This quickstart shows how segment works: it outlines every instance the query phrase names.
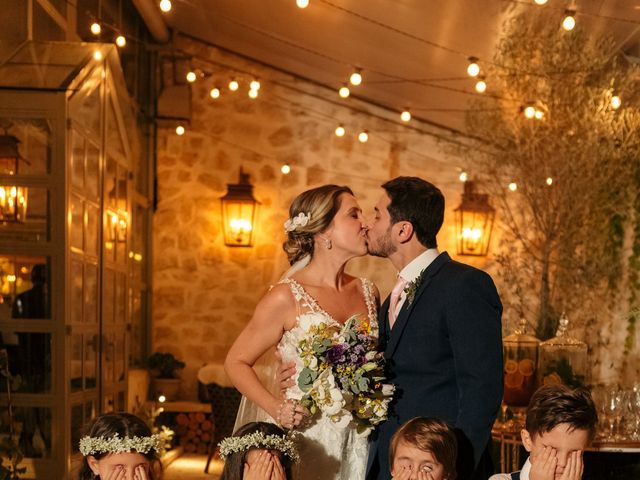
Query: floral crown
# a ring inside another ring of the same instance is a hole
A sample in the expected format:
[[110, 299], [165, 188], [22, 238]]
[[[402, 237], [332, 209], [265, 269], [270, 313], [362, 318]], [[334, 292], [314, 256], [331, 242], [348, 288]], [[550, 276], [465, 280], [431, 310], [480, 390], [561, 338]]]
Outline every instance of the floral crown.
[[277, 450], [290, 458], [294, 462], [298, 461], [299, 457], [293, 441], [283, 435], [276, 435], [274, 434], [266, 435], [259, 431], [253, 433], [241, 436], [232, 436], [225, 439], [219, 443], [220, 451], [220, 457], [224, 458], [232, 453], [243, 452], [252, 448], [260, 448]]
[[311, 213], [300, 212], [297, 216], [288, 219], [284, 224], [284, 228], [286, 233], [297, 230], [297, 227], [303, 227], [307, 225], [311, 218]]
[[123, 453], [133, 451], [143, 454], [147, 454], [151, 450], [159, 451], [163, 443], [159, 434], [143, 437], [136, 436], [132, 437], [125, 436], [123, 438], [117, 433], [110, 438], [85, 436], [80, 440], [79, 449], [83, 456], [93, 455], [97, 453]]

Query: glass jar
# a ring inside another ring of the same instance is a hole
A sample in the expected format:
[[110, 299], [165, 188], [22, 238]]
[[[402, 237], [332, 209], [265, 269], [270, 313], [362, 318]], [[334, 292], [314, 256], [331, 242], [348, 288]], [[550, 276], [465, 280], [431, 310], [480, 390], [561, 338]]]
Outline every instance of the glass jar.
[[538, 358], [539, 339], [526, 333], [526, 320], [522, 318], [516, 331], [503, 339], [504, 373], [504, 395], [503, 400], [505, 405], [511, 408], [514, 413], [516, 408], [526, 408], [537, 386], [536, 378], [536, 369]]
[[538, 380], [540, 385], [557, 384], [562, 384], [572, 387], [581, 387], [586, 385], [587, 363], [587, 344], [579, 340], [568, 336], [567, 332], [569, 321], [564, 311], [558, 323], [559, 324], [556, 336], [540, 344], [540, 352], [538, 368]]

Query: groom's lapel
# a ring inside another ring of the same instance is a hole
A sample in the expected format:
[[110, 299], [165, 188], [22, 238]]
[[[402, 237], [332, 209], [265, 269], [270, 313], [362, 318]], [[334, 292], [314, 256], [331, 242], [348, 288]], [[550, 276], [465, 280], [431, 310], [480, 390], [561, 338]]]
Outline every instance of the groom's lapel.
[[447, 253], [443, 252], [429, 265], [423, 274], [423, 279], [411, 303], [406, 300], [403, 305], [389, 335], [389, 340], [386, 345], [385, 352], [385, 358], [389, 359], [393, 356], [403, 332], [410, 319], [411, 313], [418, 302], [420, 297], [432, 281], [442, 266], [451, 260]]

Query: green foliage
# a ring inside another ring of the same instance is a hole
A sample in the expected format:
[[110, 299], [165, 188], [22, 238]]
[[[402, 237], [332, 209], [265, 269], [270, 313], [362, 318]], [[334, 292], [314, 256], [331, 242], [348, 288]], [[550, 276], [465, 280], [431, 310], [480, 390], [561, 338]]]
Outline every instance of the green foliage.
[[[497, 204], [501, 221], [506, 227], [503, 237], [503, 247], [497, 258], [508, 297], [504, 303], [533, 320], [538, 338], [545, 339], [553, 336], [560, 312], [593, 314], [592, 306], [614, 304], [625, 270], [632, 290], [638, 290], [640, 263], [640, 215], [628, 215], [633, 210], [640, 211], [638, 170], [640, 166], [640, 114], [631, 104], [637, 67], [626, 65], [615, 54], [615, 44], [610, 38], [592, 39], [578, 26], [570, 33], [559, 28], [559, 12], [540, 10], [533, 14], [530, 10], [507, 21], [494, 60], [487, 73], [491, 94], [476, 101], [467, 117], [468, 133], [487, 142], [471, 153], [474, 169]], [[635, 231], [634, 252], [626, 270], [623, 252], [625, 231], [630, 228]], [[521, 109], [529, 104], [544, 113], [542, 119], [526, 119]], [[616, 110], [610, 106], [614, 93], [623, 99], [622, 107]], [[518, 190], [512, 193], [506, 186], [511, 182], [517, 182]], [[575, 314], [576, 321], [585, 318]], [[635, 304], [635, 292], [630, 300]]]
[[153, 372], [157, 374], [158, 378], [163, 378], [170, 379], [177, 378], [177, 370], [181, 369], [185, 367], [185, 363], [175, 358], [173, 354], [156, 352], [149, 356], [145, 362], [145, 366]]

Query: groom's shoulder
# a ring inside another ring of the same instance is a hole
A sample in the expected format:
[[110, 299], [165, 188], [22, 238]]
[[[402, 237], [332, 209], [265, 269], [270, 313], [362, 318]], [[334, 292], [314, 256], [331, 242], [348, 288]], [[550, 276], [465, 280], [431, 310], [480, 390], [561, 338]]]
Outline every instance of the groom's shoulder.
[[451, 260], [446, 262], [441, 269], [442, 277], [449, 279], [452, 282], [458, 283], [477, 282], [487, 282], [494, 283], [491, 277], [487, 272], [475, 267], [455, 260]]

